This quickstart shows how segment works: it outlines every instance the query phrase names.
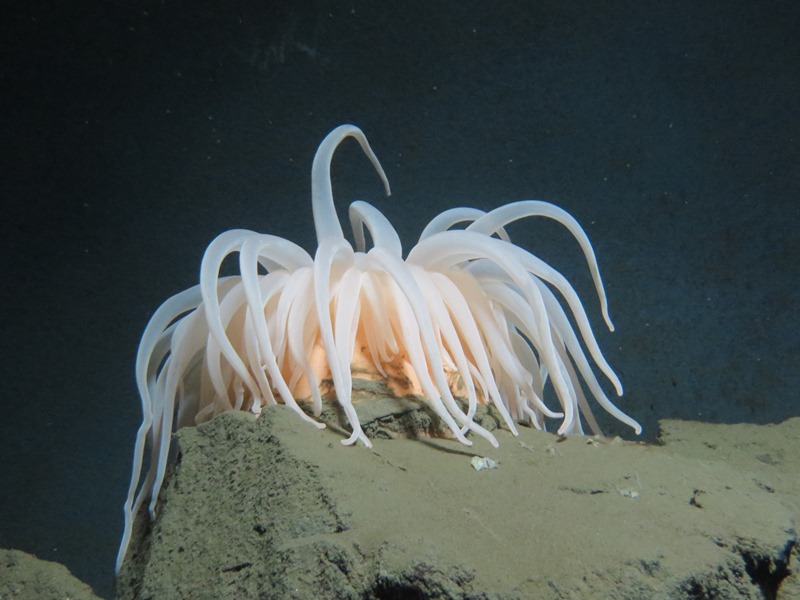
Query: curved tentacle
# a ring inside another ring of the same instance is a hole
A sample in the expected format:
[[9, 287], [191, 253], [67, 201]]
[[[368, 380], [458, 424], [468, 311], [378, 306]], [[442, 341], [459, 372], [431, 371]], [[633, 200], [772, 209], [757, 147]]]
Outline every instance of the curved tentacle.
[[608, 312], [608, 304], [594, 251], [587, 235], [576, 219], [564, 210], [548, 202], [537, 200], [525, 200], [507, 204], [491, 211], [471, 224], [467, 229], [473, 231], [490, 235], [509, 223], [526, 217], [543, 216], [557, 221], [564, 225], [578, 242], [587, 261], [596, 291], [600, 300], [602, 315], [610, 331], [614, 331], [614, 327]]
[[343, 232], [338, 219], [333, 198], [330, 174], [331, 160], [336, 149], [341, 142], [348, 137], [352, 137], [357, 140], [378, 173], [383, 183], [387, 195], [391, 195], [389, 183], [384, 171], [377, 157], [372, 150], [363, 132], [357, 126], [345, 124], [336, 128], [324, 138], [315, 155], [312, 166], [312, 210], [317, 237], [318, 245], [328, 238], [343, 238]]
[[368, 230], [375, 246], [384, 248], [393, 255], [402, 257], [402, 245], [397, 232], [385, 216], [377, 209], [365, 201], [355, 201], [350, 205], [349, 216], [353, 233], [356, 243], [356, 251], [361, 252], [366, 252], [366, 244], [364, 232], [364, 226]]
[[[484, 211], [476, 208], [462, 207], [456, 207], [444, 211], [432, 219], [424, 229], [419, 239], [420, 242], [437, 233], [448, 230], [456, 224], [466, 222], [473, 222], [488, 214]], [[511, 241], [504, 228], [500, 227], [496, 232], [500, 238], [506, 241]]]

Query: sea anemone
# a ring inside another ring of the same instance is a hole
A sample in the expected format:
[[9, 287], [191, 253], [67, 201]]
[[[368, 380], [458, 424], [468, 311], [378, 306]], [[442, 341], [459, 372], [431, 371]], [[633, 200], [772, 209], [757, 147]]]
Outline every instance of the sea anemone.
[[[561, 419], [558, 434], [583, 433], [581, 415], [593, 432], [600, 432], [585, 395], [585, 387], [605, 410], [640, 433], [642, 427], [608, 400], [582, 347], [621, 396], [621, 383], [601, 353], [578, 295], [562, 275], [531, 253], [511, 243], [504, 226], [526, 217], [545, 217], [560, 222], [577, 240], [588, 264], [606, 324], [613, 332], [604, 289], [592, 247], [579, 223], [565, 211], [544, 201], [520, 201], [486, 212], [472, 208], [452, 208], [433, 218], [404, 260], [399, 236], [383, 214], [367, 202], [353, 202], [348, 210], [356, 248], [345, 239], [333, 202], [329, 165], [336, 147], [349, 136], [357, 140], [390, 194], [388, 179], [362, 131], [349, 124], [335, 128], [321, 143], [312, 165], [312, 209], [318, 244], [315, 257], [287, 239], [242, 229], [225, 231], [210, 243], [202, 260], [199, 284], [168, 299], [153, 315], [142, 336], [136, 360], [136, 378], [144, 416], [135, 441], [132, 478], [124, 507], [125, 527], [116, 567], [118, 572], [131, 536], [134, 517], [148, 497], [151, 517], [166, 471], [171, 435], [174, 429], [203, 422], [224, 411], [240, 410], [258, 414], [267, 406], [282, 402], [304, 420], [321, 429], [322, 381], [331, 379], [335, 395], [353, 433], [341, 443], [370, 445], [351, 399], [355, 363], [383, 378], [408, 381], [409, 389], [418, 392], [459, 441], [470, 446], [470, 431], [497, 445], [496, 436], [473, 420], [478, 404], [491, 404], [513, 434], [519, 421], [544, 429], [544, 418]], [[239, 275], [220, 277], [220, 265], [232, 253], [238, 253]], [[551, 410], [545, 403], [545, 384], [550, 381], [561, 410]], [[146, 447], [150, 449], [150, 465], [141, 481]], [[571, 314], [584, 344], [576, 335], [562, 301]], [[373, 242], [367, 251], [365, 229]]]

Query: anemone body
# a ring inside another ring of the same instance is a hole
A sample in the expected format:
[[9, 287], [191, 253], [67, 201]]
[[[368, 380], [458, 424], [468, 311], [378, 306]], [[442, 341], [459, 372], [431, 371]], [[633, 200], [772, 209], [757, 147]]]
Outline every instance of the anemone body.
[[[389, 183], [363, 132], [353, 125], [341, 125], [322, 141], [312, 165], [312, 204], [318, 247], [314, 257], [286, 239], [242, 229], [223, 232], [209, 244], [202, 260], [199, 284], [168, 299], [153, 315], [142, 336], [136, 362], [136, 377], [144, 416], [135, 441], [133, 473], [125, 506], [125, 528], [116, 567], [119, 571], [130, 538], [134, 517], [147, 499], [152, 516], [165, 474], [171, 435], [174, 429], [203, 422], [222, 412], [239, 409], [258, 414], [267, 406], [282, 402], [315, 427], [322, 407], [321, 382], [329, 378], [353, 433], [341, 443], [372, 445], [362, 429], [351, 396], [354, 363], [386, 379], [410, 381], [408, 389], [422, 396], [461, 442], [470, 446], [469, 432], [483, 437], [496, 446], [495, 436], [472, 420], [479, 403], [494, 405], [513, 434], [519, 421], [543, 429], [546, 419], [560, 419], [559, 434], [583, 433], [582, 417], [594, 432], [600, 432], [583, 390], [587, 390], [605, 410], [640, 433], [640, 425], [613, 405], [604, 392], [589, 360], [622, 395], [621, 382], [603, 357], [578, 296], [566, 279], [542, 260], [512, 243], [503, 227], [525, 217], [544, 217], [561, 223], [577, 240], [588, 264], [606, 324], [613, 330], [596, 258], [585, 232], [570, 214], [544, 201], [520, 201], [486, 212], [470, 208], [453, 208], [432, 219], [405, 260], [397, 233], [383, 215], [367, 202], [353, 202], [349, 214], [356, 247], [346, 241], [335, 211], [329, 168], [335, 148], [349, 136], [358, 141], [390, 194]], [[219, 277], [224, 258], [238, 253], [239, 275]], [[543, 401], [548, 381], [560, 405], [555, 411]], [[145, 450], [149, 447], [150, 465], [144, 469]], [[367, 249], [365, 231], [369, 232], [373, 247]]]

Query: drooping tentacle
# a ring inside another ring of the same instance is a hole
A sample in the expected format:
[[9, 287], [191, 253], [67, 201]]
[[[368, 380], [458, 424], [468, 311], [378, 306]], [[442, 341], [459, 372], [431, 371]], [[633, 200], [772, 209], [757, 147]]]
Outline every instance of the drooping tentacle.
[[315, 155], [312, 167], [312, 210], [319, 247], [326, 238], [343, 238], [343, 232], [337, 216], [333, 198], [330, 174], [331, 160], [336, 149], [341, 142], [348, 137], [352, 137], [357, 140], [377, 171], [384, 185], [387, 196], [391, 194], [389, 183], [384, 171], [377, 157], [372, 150], [365, 136], [361, 130], [353, 125], [341, 125], [328, 134], [320, 145]]
[[349, 210], [349, 215], [357, 252], [366, 252], [366, 242], [364, 232], [364, 226], [368, 230], [375, 246], [382, 247], [394, 255], [402, 257], [402, 245], [396, 230], [382, 213], [370, 204], [363, 201], [356, 201], [351, 204]]
[[541, 216], [556, 220], [566, 227], [580, 245], [588, 265], [600, 302], [603, 317], [610, 331], [614, 331], [614, 327], [609, 315], [607, 300], [594, 251], [588, 237], [578, 222], [566, 211], [548, 202], [537, 200], [525, 200], [507, 204], [491, 211], [471, 224], [467, 229], [473, 231], [490, 235], [511, 222], [527, 217]]

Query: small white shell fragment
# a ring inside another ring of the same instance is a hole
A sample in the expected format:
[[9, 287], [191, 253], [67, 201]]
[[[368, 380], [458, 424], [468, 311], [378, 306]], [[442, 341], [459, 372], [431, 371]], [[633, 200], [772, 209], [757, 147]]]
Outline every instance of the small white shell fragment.
[[479, 471], [485, 469], [494, 469], [498, 467], [497, 462], [490, 458], [485, 457], [474, 456], [471, 460], [471, 464], [476, 471]]
[[623, 497], [628, 497], [635, 500], [639, 497], [639, 492], [631, 488], [626, 488], [624, 489], [620, 489], [619, 492]]

